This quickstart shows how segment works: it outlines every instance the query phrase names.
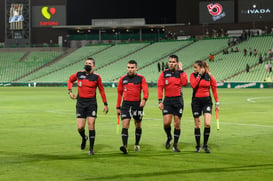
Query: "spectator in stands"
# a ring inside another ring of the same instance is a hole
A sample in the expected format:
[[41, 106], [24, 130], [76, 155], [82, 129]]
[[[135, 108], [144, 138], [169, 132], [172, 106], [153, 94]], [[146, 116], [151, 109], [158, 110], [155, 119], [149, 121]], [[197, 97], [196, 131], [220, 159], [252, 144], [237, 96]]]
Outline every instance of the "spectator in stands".
[[160, 63], [159, 61], [157, 65], [158, 67], [158, 72], [161, 72], [161, 68]]
[[252, 56], [252, 48], [249, 48], [249, 56]]
[[169, 68], [168, 63], [167, 61], [165, 64], [165, 70]]
[[250, 68], [249, 64], [246, 64], [246, 72], [249, 73]]
[[161, 65], [162, 71], [164, 71], [165, 67], [164, 63], [163, 61]]
[[233, 47], [232, 46], [230, 52], [233, 53], [234, 51]]
[[235, 49], [235, 52], [239, 52], [239, 50], [237, 46]]
[[[126, 74], [120, 78], [117, 87], [118, 96], [117, 97], [116, 111], [118, 116], [121, 116], [122, 122], [122, 129], [121, 133], [123, 146], [120, 147], [120, 152], [121, 150], [124, 154], [128, 154], [128, 131], [130, 123], [131, 118], [135, 119], [134, 120], [135, 128], [135, 143], [134, 150], [139, 152], [140, 148], [139, 143], [141, 137], [142, 131], [142, 125], [141, 125], [143, 114], [143, 109], [145, 105], [148, 98], [148, 86], [145, 78], [141, 75], [137, 74], [137, 62], [134, 60], [130, 60], [127, 65], [127, 74]], [[143, 92], [143, 97], [141, 100], [141, 92]], [[122, 107], [121, 105], [122, 99], [123, 100]]]
[[258, 52], [257, 53], [257, 49], [254, 49], [253, 55], [256, 57]]
[[223, 49], [223, 54], [228, 54], [228, 52], [229, 54], [228, 49]]
[[[85, 133], [85, 129], [86, 120], [88, 121], [89, 137], [90, 147], [89, 151], [89, 155], [94, 155], [95, 130], [95, 122], [97, 115], [97, 109], [96, 90], [97, 86], [104, 104], [104, 108], [103, 110], [104, 114], [108, 114], [108, 106], [106, 97], [102, 82], [100, 75], [94, 73], [95, 64], [95, 60], [92, 58], [87, 58], [86, 63], [85, 61], [84, 71], [79, 71], [74, 74], [72, 74], [69, 78], [67, 86], [69, 95], [71, 99], [77, 99], [76, 110], [77, 122], [78, 132], [82, 138], [81, 149], [85, 149], [88, 138]], [[72, 86], [75, 81], [77, 81], [78, 89], [78, 93], [77, 98], [72, 92]]]
[[[157, 85], [159, 108], [162, 112], [163, 116], [163, 122], [164, 128], [167, 138], [165, 145], [165, 149], [169, 149], [171, 145], [171, 141], [173, 138], [171, 132], [171, 127], [172, 119], [174, 118], [174, 132], [173, 152], [180, 152], [178, 146], [178, 142], [180, 135], [181, 131], [180, 129], [181, 119], [184, 107], [182, 90], [181, 87], [187, 85], [188, 81], [187, 74], [183, 70], [182, 63], [178, 61], [178, 57], [175, 55], [170, 55], [168, 63], [170, 68], [161, 73], [158, 79]], [[162, 100], [164, 91], [164, 101]]]
[[212, 62], [210, 61], [214, 62], [214, 56], [211, 52], [209, 55], [209, 62]]
[[263, 63], [263, 58], [261, 52], [259, 55], [259, 64]]
[[272, 71], [272, 65], [271, 61], [268, 65], [269, 73], [273, 72]]
[[267, 63], [265, 65], [265, 71], [268, 72], [269, 72], [269, 67]]
[[200, 152], [201, 150], [200, 140], [201, 134], [200, 127], [201, 129], [201, 117], [203, 113], [204, 119], [204, 136], [203, 149], [204, 149], [206, 153], [210, 153], [210, 150], [208, 146], [208, 141], [210, 133], [210, 125], [212, 109], [212, 99], [210, 95], [210, 88], [212, 89], [213, 97], [214, 95], [215, 105], [216, 105], [215, 110], [219, 110], [219, 102], [217, 90], [217, 84], [216, 80], [212, 75], [210, 72], [208, 64], [206, 62], [198, 60], [194, 64], [194, 71], [190, 76], [190, 83], [193, 90], [191, 108], [192, 106], [192, 114], [194, 118], [195, 128], [194, 127], [194, 132], [196, 143], [196, 152]]
[[247, 50], [245, 49], [242, 51], [244, 52], [244, 56], [248, 55], [247, 54]]

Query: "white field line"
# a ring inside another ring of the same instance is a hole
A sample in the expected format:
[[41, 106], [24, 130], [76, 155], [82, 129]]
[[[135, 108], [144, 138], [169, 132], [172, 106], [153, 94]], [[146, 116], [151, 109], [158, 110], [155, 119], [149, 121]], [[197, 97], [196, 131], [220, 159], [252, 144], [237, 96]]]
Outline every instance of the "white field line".
[[256, 97], [248, 98], [247, 101], [250, 102], [255, 103], [257, 99], [258, 100], [268, 100], [269, 99], [270, 101], [271, 97], [273, 102], [273, 96], [268, 96], [266, 97]]

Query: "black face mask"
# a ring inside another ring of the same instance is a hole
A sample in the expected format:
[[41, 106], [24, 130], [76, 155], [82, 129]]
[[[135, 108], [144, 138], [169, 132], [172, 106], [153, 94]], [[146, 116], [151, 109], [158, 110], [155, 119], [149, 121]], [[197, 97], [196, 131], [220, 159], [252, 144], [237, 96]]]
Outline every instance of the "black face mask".
[[87, 72], [91, 71], [92, 69], [93, 68], [89, 65], [85, 65], [84, 68]]

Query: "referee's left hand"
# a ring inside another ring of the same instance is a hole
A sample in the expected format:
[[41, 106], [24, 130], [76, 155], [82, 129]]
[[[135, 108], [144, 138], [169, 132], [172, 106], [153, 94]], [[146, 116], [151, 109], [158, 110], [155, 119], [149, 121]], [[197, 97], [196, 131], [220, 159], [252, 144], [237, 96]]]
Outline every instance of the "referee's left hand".
[[215, 111], [218, 110], [219, 112], [220, 106], [218, 105], [215, 106]]
[[108, 107], [109, 106], [105, 105], [103, 111], [104, 114], [106, 115], [108, 112]]
[[140, 103], [140, 107], [144, 107], [146, 103], [147, 102], [143, 99]]

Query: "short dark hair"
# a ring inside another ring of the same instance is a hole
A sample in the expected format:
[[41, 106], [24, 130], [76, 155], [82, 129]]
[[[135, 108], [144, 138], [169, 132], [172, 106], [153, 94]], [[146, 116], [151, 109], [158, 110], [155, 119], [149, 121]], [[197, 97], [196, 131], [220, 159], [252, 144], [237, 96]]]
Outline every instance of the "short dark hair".
[[170, 55], [169, 58], [173, 58], [177, 60], [175, 61], [178, 62], [178, 56], [176, 55]]
[[93, 63], [94, 66], [95, 64], [95, 59], [90, 57], [88, 57], [87, 60], [91, 60]]
[[127, 63], [130, 64], [135, 64], [137, 68], [137, 62], [135, 60], [131, 60]]

